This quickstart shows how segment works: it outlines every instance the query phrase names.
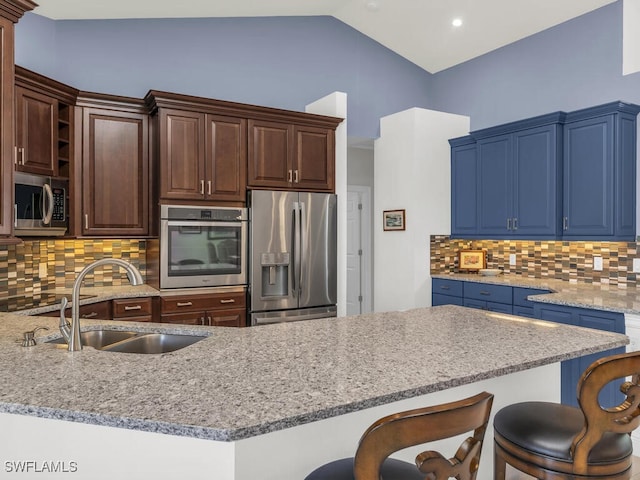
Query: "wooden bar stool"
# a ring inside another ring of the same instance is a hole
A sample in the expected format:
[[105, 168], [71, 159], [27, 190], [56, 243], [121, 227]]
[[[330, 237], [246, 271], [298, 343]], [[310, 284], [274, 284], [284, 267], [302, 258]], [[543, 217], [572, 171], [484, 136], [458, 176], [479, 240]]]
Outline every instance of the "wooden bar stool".
[[[484, 435], [488, 422], [494, 395], [484, 392], [475, 396], [455, 402], [397, 413], [378, 420], [365, 431], [359, 443], [355, 457], [342, 459], [323, 465], [307, 476], [305, 480], [422, 480], [428, 479], [442, 480], [454, 477], [460, 480], [472, 480], [476, 478]], [[400, 460], [387, 458], [393, 453], [405, 448], [460, 435], [473, 431], [473, 435], [467, 438], [458, 449], [454, 457], [449, 459], [434, 451], [423, 452], [416, 457], [415, 465]]]
[[[580, 408], [548, 402], [525, 402], [508, 406], [500, 410], [494, 418], [494, 480], [505, 480], [506, 463], [526, 474], [542, 479], [580, 479], [595, 478], [608, 479], [629, 479], [632, 459], [632, 443], [629, 434], [640, 424], [640, 351], [604, 357], [591, 364], [582, 375], [577, 385], [577, 395]], [[631, 381], [627, 381], [619, 387], [626, 397], [620, 405], [612, 408], [601, 408], [598, 398], [599, 391], [610, 381], [631, 376]]]

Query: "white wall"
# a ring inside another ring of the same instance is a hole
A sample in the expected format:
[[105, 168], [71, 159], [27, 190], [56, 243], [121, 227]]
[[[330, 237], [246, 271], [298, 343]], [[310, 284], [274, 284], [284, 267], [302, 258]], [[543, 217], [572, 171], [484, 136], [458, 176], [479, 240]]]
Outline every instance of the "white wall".
[[627, 75], [633, 73], [640, 72], [640, 0], [624, 0], [623, 5], [623, 75]]
[[[431, 305], [430, 252], [430, 234], [450, 234], [450, 149], [448, 139], [465, 135], [469, 132], [470, 117], [417, 108], [412, 109], [381, 118], [381, 134], [374, 144], [374, 262], [376, 269], [374, 280], [374, 311], [398, 310]], [[406, 231], [383, 231], [382, 220], [383, 210], [406, 209]]]
[[337, 263], [337, 316], [346, 316], [346, 304], [347, 266], [346, 262], [347, 240], [347, 219], [346, 208], [347, 186], [347, 94], [342, 92], [335, 92], [305, 106], [306, 112], [343, 118], [343, 122], [338, 125], [335, 136], [335, 192], [338, 197], [337, 209], [338, 213], [337, 217], [338, 229], [337, 233], [338, 239], [337, 252], [338, 256]]

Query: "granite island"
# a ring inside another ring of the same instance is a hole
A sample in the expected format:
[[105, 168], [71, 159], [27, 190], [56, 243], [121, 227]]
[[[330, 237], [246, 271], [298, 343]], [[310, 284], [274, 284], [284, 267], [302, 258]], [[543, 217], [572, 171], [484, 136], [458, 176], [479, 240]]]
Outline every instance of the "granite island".
[[[452, 400], [486, 390], [495, 394], [494, 412], [503, 405], [526, 399], [559, 400], [560, 361], [625, 345], [627, 336], [453, 306], [438, 307], [245, 328], [199, 327], [139, 323], [83, 321], [83, 329], [107, 328], [197, 334], [208, 338], [170, 354], [144, 355], [97, 351], [91, 348], [72, 353], [43, 342], [28, 349], [17, 344], [22, 332], [44, 324], [51, 329], [43, 340], [56, 337], [57, 319], [0, 314], [0, 461], [0, 478], [21, 462], [52, 463], [77, 471], [49, 474], [50, 478], [119, 478], [205, 478], [225, 480], [301, 478], [318, 465], [336, 457], [352, 455], [362, 432], [374, 420], [391, 412]], [[491, 441], [486, 444], [479, 478], [491, 478]], [[42, 478], [42, 473], [31, 470], [20, 478]]]

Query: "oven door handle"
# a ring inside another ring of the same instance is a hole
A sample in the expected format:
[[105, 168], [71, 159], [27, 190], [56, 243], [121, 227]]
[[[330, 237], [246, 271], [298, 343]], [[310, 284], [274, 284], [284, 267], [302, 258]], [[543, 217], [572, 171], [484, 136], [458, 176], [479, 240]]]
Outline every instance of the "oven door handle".
[[199, 221], [185, 220], [167, 220], [167, 225], [171, 227], [210, 227], [214, 226], [231, 227], [236, 227], [240, 228], [242, 222], [229, 222], [215, 221], [213, 220], [209, 221], [205, 221], [197, 220]]

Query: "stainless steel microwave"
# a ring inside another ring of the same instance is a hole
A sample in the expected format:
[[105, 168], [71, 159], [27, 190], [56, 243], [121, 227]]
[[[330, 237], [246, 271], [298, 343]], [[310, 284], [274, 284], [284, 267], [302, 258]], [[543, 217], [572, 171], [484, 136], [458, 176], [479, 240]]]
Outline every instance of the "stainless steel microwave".
[[67, 203], [68, 181], [51, 177], [15, 172], [14, 181], [15, 188], [14, 219], [14, 232], [16, 236], [61, 236], [66, 234], [68, 223], [68, 210]]

